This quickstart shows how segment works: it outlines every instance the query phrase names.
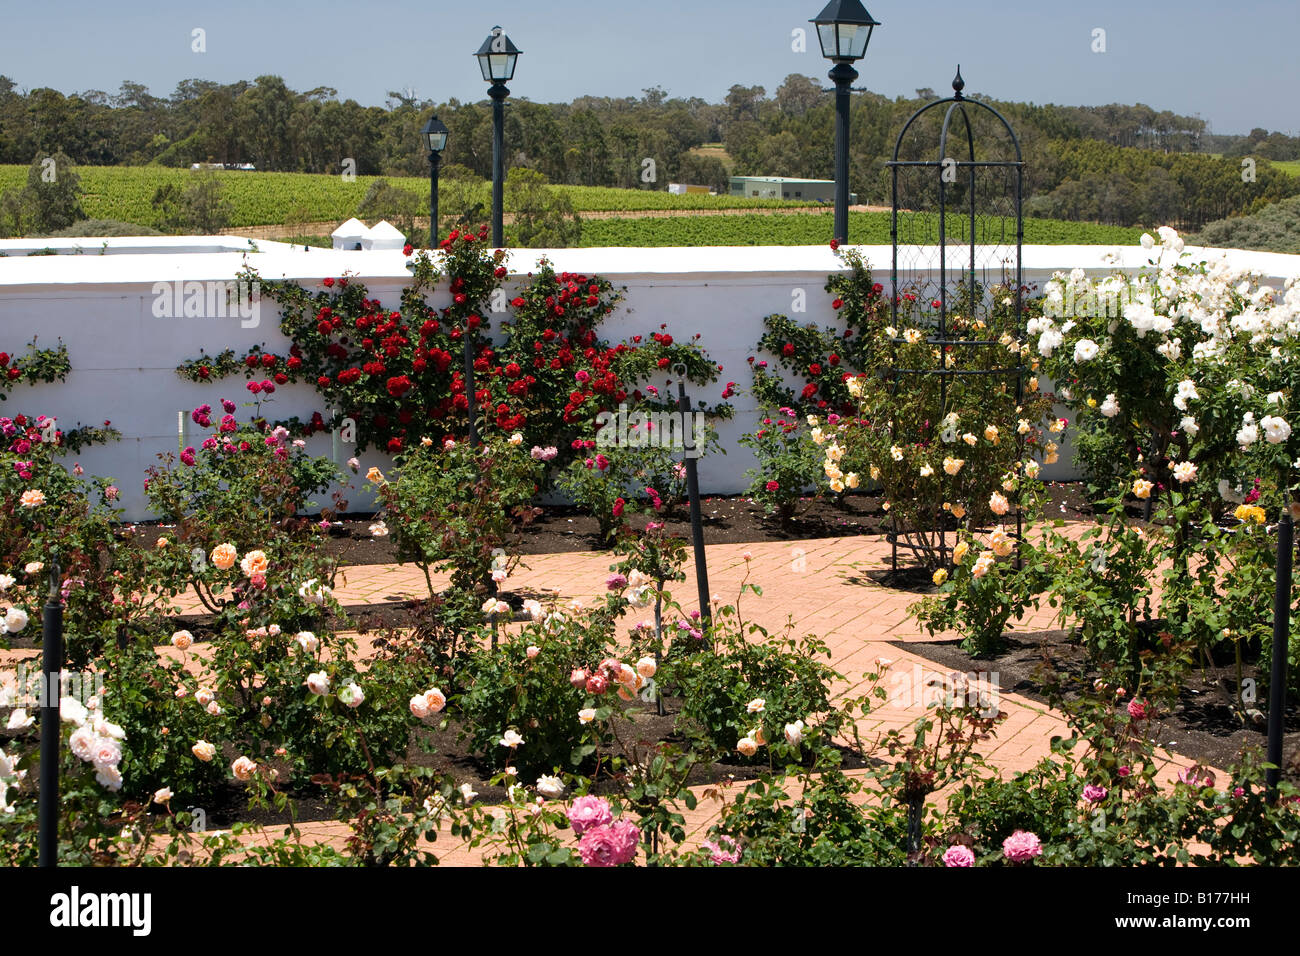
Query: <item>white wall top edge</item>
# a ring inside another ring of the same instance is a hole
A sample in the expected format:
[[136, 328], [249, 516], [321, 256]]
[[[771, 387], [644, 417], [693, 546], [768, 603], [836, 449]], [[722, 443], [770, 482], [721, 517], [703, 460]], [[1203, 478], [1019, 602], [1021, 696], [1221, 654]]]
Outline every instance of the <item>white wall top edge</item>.
[[[364, 281], [403, 280], [410, 276], [402, 250], [350, 251], [296, 247], [275, 241], [255, 240], [258, 253], [250, 252], [247, 238], [223, 237], [128, 237], [108, 239], [113, 255], [100, 255], [92, 240], [50, 240], [50, 247], [71, 250], [81, 244], [83, 254], [28, 257], [21, 252], [0, 258], [0, 288], [15, 292], [18, 288], [124, 285], [149, 285], [161, 281], [207, 281], [233, 278], [246, 262], [267, 279], [317, 280], [351, 273]], [[828, 245], [800, 246], [593, 248], [511, 251], [506, 266], [515, 277], [536, 271], [543, 257], [557, 270], [622, 279], [640, 277], [751, 277], [805, 273], [824, 276], [844, 268]], [[1116, 269], [1135, 270], [1145, 266], [1150, 255], [1137, 246], [1025, 245], [1022, 251], [1022, 270], [1037, 273], [1082, 269], [1107, 274]], [[1195, 261], [1227, 256], [1238, 266], [1271, 279], [1300, 276], [1300, 255], [1188, 247]], [[887, 245], [849, 247], [860, 251], [878, 277], [888, 275], [892, 251]], [[0, 251], [31, 249], [30, 240], [0, 240]], [[950, 263], [960, 265], [962, 247], [954, 247]]]

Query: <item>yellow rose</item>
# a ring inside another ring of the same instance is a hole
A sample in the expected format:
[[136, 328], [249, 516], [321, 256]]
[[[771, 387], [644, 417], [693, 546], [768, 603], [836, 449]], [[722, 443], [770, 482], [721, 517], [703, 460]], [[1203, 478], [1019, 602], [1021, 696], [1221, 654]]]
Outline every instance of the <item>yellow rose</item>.
[[846, 475], [844, 479], [845, 485], [850, 489], [855, 489], [859, 487], [860, 482], [857, 474], [851, 472]]
[[1152, 482], [1142, 479], [1137, 479], [1133, 484], [1132, 491], [1136, 498], [1143, 499], [1148, 499], [1154, 486]]
[[941, 586], [948, 580], [948, 573], [946, 569], [940, 568], [934, 572], [932, 577], [933, 583], [937, 586]]
[[954, 564], [960, 565], [969, 551], [970, 547], [969, 542], [962, 541], [953, 549], [953, 560]]

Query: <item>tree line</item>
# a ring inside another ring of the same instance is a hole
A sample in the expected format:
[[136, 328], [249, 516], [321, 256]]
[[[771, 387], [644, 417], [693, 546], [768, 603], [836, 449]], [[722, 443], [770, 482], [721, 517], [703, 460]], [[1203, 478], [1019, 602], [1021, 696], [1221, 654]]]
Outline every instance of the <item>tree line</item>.
[[[491, 103], [420, 100], [408, 93], [391, 92], [384, 106], [363, 106], [327, 87], [295, 92], [277, 75], [229, 84], [197, 79], [183, 80], [169, 97], [157, 97], [141, 84], [125, 82], [115, 94], [93, 91], [67, 95], [49, 88], [19, 91], [12, 80], [0, 75], [0, 163], [30, 163], [34, 156], [62, 153], [77, 165], [159, 165], [183, 167], [196, 162], [253, 163], [259, 170], [372, 175], [423, 175], [429, 167], [417, 132], [435, 112], [451, 130], [443, 168], [481, 178], [491, 176]], [[729, 174], [830, 178], [833, 166], [833, 103], [821, 79], [792, 74], [769, 96], [765, 87], [734, 85], [718, 103], [672, 96], [657, 86], [637, 97], [580, 97], [569, 103], [538, 103], [513, 95], [506, 109], [507, 165], [535, 170], [551, 183], [665, 190], [669, 181], [694, 183], [725, 191]], [[1193, 229], [1208, 221], [1251, 211], [1300, 191], [1300, 180], [1270, 166], [1269, 161], [1300, 158], [1300, 138], [1259, 130], [1237, 137], [1209, 134], [1205, 121], [1137, 104], [1079, 107], [993, 101], [1021, 139], [1028, 213], [1124, 225], [1170, 223]], [[854, 94], [849, 187], [867, 202], [886, 205], [892, 198], [886, 164], [905, 119], [936, 94], [924, 88], [911, 97]], [[721, 144], [726, 153], [697, 151], [706, 144]], [[1256, 163], [1247, 178], [1241, 159]]]

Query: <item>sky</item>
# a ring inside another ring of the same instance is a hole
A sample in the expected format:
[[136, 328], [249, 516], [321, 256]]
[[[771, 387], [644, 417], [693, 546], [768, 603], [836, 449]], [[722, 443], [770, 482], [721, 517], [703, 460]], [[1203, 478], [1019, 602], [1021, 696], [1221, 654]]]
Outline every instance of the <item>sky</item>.
[[[199, 3], [182, 0], [68, 0], [40, 3], [0, 0], [0, 71], [23, 89], [51, 87], [67, 93], [96, 89], [114, 93], [126, 79], [167, 97], [184, 78], [230, 82], [275, 73], [298, 91], [327, 86], [365, 105], [383, 105], [388, 90], [412, 89], [418, 98], [480, 100], [486, 88], [471, 54], [498, 23], [522, 51], [511, 93], [539, 102], [567, 102], [580, 95], [635, 96], [656, 84], [672, 95], [720, 102], [732, 84], [764, 86], [771, 95], [790, 72], [824, 78], [827, 68], [808, 20], [820, 12], [823, 0], [608, 0], [604, 2], [497, 0], [481, 4], [454, 0], [229, 0]], [[1215, 133], [1244, 133], [1255, 127], [1300, 134], [1300, 62], [1293, 52], [1300, 21], [1298, 0], [1091, 2], [1052, 0], [930, 1], [863, 0], [879, 22], [860, 70], [860, 86], [893, 97], [929, 87], [944, 95], [960, 62], [968, 95], [1062, 105], [1137, 104], [1205, 118]], [[798, 29], [807, 29], [807, 50], [796, 52]], [[194, 30], [202, 30], [204, 51], [195, 51]]]

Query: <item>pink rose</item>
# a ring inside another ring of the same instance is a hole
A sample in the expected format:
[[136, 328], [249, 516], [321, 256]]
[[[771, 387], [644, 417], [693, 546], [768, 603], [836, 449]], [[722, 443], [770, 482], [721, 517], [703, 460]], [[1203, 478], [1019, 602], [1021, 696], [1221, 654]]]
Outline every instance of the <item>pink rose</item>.
[[1107, 788], [1097, 785], [1089, 784], [1083, 788], [1082, 794], [1085, 800], [1094, 803], [1099, 803], [1105, 800], [1108, 794]]
[[969, 847], [962, 845], [953, 845], [948, 848], [943, 855], [942, 859], [945, 867], [973, 867], [975, 862], [975, 855]]
[[1140, 701], [1135, 698], [1130, 700], [1127, 706], [1127, 711], [1131, 718], [1135, 720], [1141, 720], [1146, 719], [1149, 715], [1145, 705]]
[[578, 669], [571, 670], [570, 683], [575, 689], [585, 689], [588, 677], [586, 670]]
[[1042, 850], [1039, 838], [1031, 832], [1017, 830], [1003, 841], [1003, 853], [1008, 860], [1014, 863], [1026, 862], [1040, 855]]
[[590, 693], [596, 695], [602, 695], [607, 689], [607, 680], [602, 676], [597, 674], [589, 677], [586, 682], [586, 690]]
[[710, 853], [710, 862], [717, 865], [726, 864], [735, 864], [739, 862], [741, 855], [740, 847], [732, 838], [725, 836], [720, 836], [717, 842], [711, 841], [706, 841], [702, 844], [702, 848]]
[[640, 836], [640, 831], [636, 824], [626, 820], [620, 820], [610, 824], [588, 829], [583, 835], [579, 844], [579, 854], [587, 866], [605, 867], [616, 866], [631, 862], [635, 858]]
[[610, 806], [605, 798], [593, 796], [583, 796], [575, 799], [566, 812], [571, 825], [576, 835], [580, 836], [588, 829], [609, 824], [613, 818]]

